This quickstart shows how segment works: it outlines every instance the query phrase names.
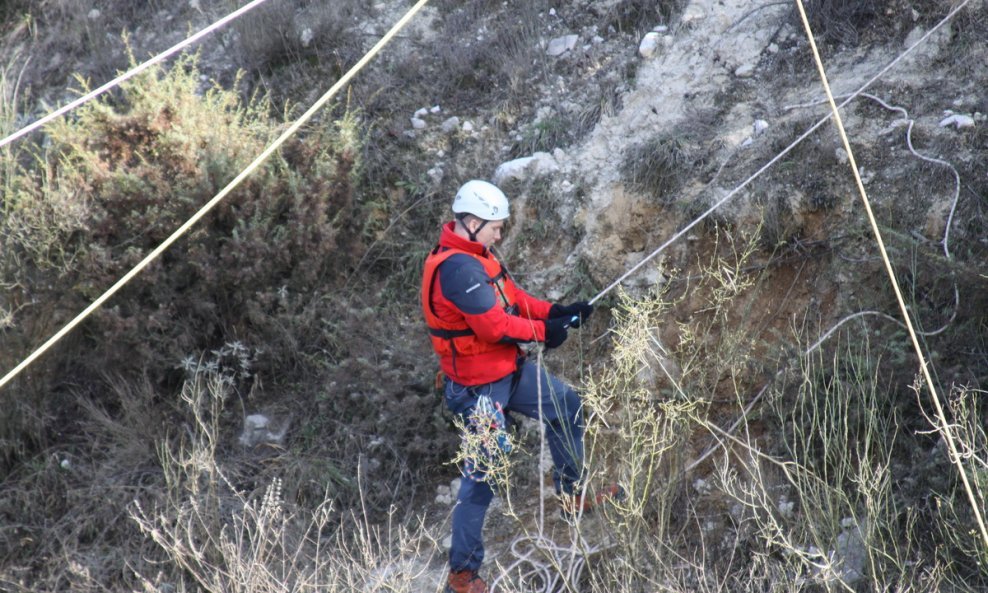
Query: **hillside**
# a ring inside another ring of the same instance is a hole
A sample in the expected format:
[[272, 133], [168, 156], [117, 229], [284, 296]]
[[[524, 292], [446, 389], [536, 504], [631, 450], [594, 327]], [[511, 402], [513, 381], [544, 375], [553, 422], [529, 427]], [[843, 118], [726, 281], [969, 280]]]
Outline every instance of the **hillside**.
[[[182, 239], [0, 393], [7, 404], [0, 416], [0, 589], [7, 591], [442, 591], [460, 433], [433, 386], [436, 366], [418, 309], [419, 274], [458, 186], [471, 177], [495, 181], [510, 197], [513, 215], [500, 249], [519, 285], [556, 303], [595, 298], [598, 312], [559, 349], [528, 354], [580, 389], [588, 421], [587, 454], [590, 487], [616, 479], [629, 497], [609, 511], [571, 524], [558, 516], [537, 425], [521, 422], [505, 489], [488, 516], [486, 576], [498, 591], [988, 591], [988, 534], [983, 533], [988, 484], [986, 303], [988, 231], [988, 5], [981, 1], [804, 2], [850, 143], [850, 155], [839, 136], [795, 3], [733, 0], [437, 1], [428, 4], [352, 84]], [[376, 43], [412, 2], [269, 0], [195, 46], [4, 150], [0, 250], [0, 366], [5, 374], [122, 276], [224, 186]], [[237, 8], [233, 1], [11, 0], [0, 8], [3, 105], [0, 134], [5, 136]], [[926, 361], [916, 355], [851, 167], [853, 158]]]

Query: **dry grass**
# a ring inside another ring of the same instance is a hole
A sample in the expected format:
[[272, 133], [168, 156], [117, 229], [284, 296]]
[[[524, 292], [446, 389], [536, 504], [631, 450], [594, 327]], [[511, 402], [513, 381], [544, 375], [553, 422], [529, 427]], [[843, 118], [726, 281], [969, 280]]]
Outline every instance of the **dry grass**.
[[[759, 412], [728, 413], [716, 394], [734, 391], [738, 408], [745, 408], [752, 378], [747, 368], [758, 317], [738, 317], [759, 281], [743, 266], [755, 245], [749, 238], [712, 261], [689, 291], [693, 302], [706, 300], [710, 310], [678, 325], [678, 346], [664, 346], [659, 329], [680, 304], [663, 294], [642, 301], [625, 300], [615, 320], [612, 362], [589, 382], [584, 393], [591, 417], [591, 463], [599, 472], [616, 470], [631, 496], [606, 517], [620, 551], [592, 571], [585, 590], [752, 591], [772, 590], [881, 591], [973, 590], [985, 585], [988, 573], [976, 563], [986, 552], [962, 520], [971, 513], [942, 448], [924, 454], [944, 428], [928, 417], [926, 429], [918, 429], [899, 397], [908, 387], [882, 377], [888, 370], [882, 358], [853, 336], [801, 358], [801, 366], [769, 386]], [[975, 412], [972, 395], [960, 387], [954, 392], [950, 431], [964, 445], [969, 473], [983, 490], [984, 454], [983, 410]], [[938, 494], [936, 511], [903, 501], [902, 487], [919, 476], [938, 476], [925, 485]], [[696, 464], [703, 441], [712, 447], [708, 462]]]
[[284, 496], [282, 480], [275, 477], [257, 494], [239, 489], [218, 462], [221, 438], [219, 418], [230, 393], [229, 383], [213, 373], [198, 373], [183, 387], [182, 398], [193, 422], [185, 438], [160, 443], [160, 462], [166, 480], [161, 495], [147, 502], [134, 501], [129, 516], [169, 560], [164, 571], [137, 570], [144, 591], [163, 591], [166, 587], [214, 592], [245, 591], [389, 591], [408, 592], [421, 590], [417, 579], [424, 573], [436, 548], [427, 530], [419, 524], [413, 531], [387, 521], [384, 526], [370, 523], [366, 515], [340, 513], [329, 492], [313, 507], [303, 508], [291, 504]]
[[675, 137], [657, 136], [640, 144], [630, 147], [625, 150], [621, 171], [626, 184], [636, 191], [646, 195], [652, 200], [660, 204], [670, 204], [676, 200], [676, 194], [688, 176], [692, 164], [690, 155], [684, 148], [683, 143]]
[[686, 3], [681, 0], [663, 0], [659, 2], [644, 0], [621, 0], [608, 7], [607, 18], [607, 24], [623, 32], [629, 32], [639, 37], [659, 25], [669, 25], [671, 20], [682, 10]]

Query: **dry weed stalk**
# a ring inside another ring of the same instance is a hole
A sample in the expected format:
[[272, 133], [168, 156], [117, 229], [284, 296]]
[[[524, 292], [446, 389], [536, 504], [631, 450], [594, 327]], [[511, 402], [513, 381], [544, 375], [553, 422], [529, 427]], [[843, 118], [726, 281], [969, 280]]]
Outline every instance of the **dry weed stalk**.
[[[753, 239], [741, 235], [720, 244], [691, 289], [692, 303], [702, 303], [689, 319], [678, 321], [678, 344], [664, 347], [659, 330], [686, 300], [676, 301], [661, 292], [636, 302], [625, 297], [616, 313], [614, 350], [610, 366], [594, 372], [584, 392], [591, 419], [588, 440], [592, 467], [617, 466], [630, 497], [606, 517], [621, 546], [616, 556], [590, 570], [589, 590], [733, 591], [858, 590], [934, 591], [945, 585], [970, 586], [971, 578], [928, 549], [917, 509], [905, 505], [896, 492], [896, 452], [906, 431], [888, 387], [880, 380], [878, 358], [864, 343], [844, 343], [825, 355], [819, 350], [802, 361], [800, 370], [783, 375], [797, 381], [772, 388], [762, 408], [745, 412], [732, 430], [721, 429], [723, 404], [734, 399], [745, 409], [745, 386], [751, 382], [750, 357], [760, 338], [749, 294], [760, 280], [745, 269], [753, 254]], [[985, 433], [972, 398], [955, 394], [953, 432], [976, 475], [985, 476]], [[699, 434], [720, 443], [720, 454], [693, 469], [688, 483], [682, 471]], [[978, 557], [975, 535], [954, 529], [955, 546]], [[943, 498], [941, 503], [955, 513], [951, 525], [963, 525], [963, 501]]]
[[[151, 507], [136, 501], [129, 514], [144, 534], [163, 550], [179, 572], [171, 576], [183, 582], [187, 577], [203, 590], [215, 593], [242, 592], [370, 591], [409, 592], [416, 590], [416, 580], [423, 574], [436, 547], [423, 524], [412, 530], [388, 522], [384, 527], [372, 524], [367, 516], [339, 515], [328, 497], [313, 509], [300, 509], [283, 500], [280, 479], [275, 477], [258, 500], [240, 491], [222, 471], [216, 457], [220, 436], [218, 420], [231, 383], [212, 373], [197, 373], [183, 388], [182, 399], [190, 408], [194, 423], [176, 450], [163, 443], [158, 450], [166, 478], [165, 495]], [[146, 591], [161, 591], [161, 576], [154, 580], [142, 576]]]

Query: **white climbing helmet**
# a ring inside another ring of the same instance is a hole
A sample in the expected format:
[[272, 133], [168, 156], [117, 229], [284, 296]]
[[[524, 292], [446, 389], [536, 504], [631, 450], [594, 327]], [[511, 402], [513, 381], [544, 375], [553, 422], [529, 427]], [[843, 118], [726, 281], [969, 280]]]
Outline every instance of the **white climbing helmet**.
[[455, 214], [471, 214], [483, 220], [490, 221], [506, 220], [510, 215], [508, 201], [504, 193], [496, 186], [488, 182], [480, 180], [470, 180], [461, 186], [454, 199], [452, 209]]

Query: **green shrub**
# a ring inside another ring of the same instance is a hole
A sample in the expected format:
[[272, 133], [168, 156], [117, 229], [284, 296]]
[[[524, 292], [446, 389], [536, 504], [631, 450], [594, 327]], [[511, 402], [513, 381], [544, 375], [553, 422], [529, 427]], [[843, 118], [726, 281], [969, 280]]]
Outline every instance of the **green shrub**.
[[[5, 179], [0, 255], [0, 278], [10, 289], [6, 310], [33, 303], [12, 318], [12, 343], [30, 347], [40, 343], [124, 274], [240, 172], [273, 138], [279, 127], [263, 98], [241, 103], [236, 94], [215, 87], [202, 89], [194, 58], [185, 57], [168, 71], [152, 71], [126, 84], [118, 96], [90, 103], [49, 127], [46, 147]], [[188, 234], [91, 317], [90, 321], [50, 355], [45, 364], [52, 376], [37, 384], [14, 384], [14, 389], [45, 393], [60, 382], [55, 376], [71, 371], [74, 383], [84, 390], [105, 368], [121, 374], [146, 373], [154, 384], [175, 386], [181, 379], [178, 361], [235, 340], [265, 347], [267, 354], [257, 363], [260, 373], [296, 364], [299, 344], [310, 346], [324, 339], [311, 294], [323, 283], [339, 277], [361, 253], [361, 215], [352, 187], [359, 174], [360, 118], [350, 112], [288, 141], [281, 152], [249, 177]], [[28, 351], [4, 349], [1, 362], [8, 369]]]

